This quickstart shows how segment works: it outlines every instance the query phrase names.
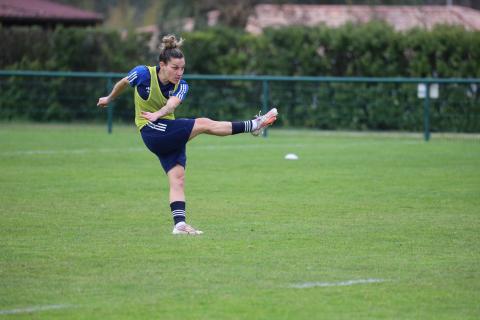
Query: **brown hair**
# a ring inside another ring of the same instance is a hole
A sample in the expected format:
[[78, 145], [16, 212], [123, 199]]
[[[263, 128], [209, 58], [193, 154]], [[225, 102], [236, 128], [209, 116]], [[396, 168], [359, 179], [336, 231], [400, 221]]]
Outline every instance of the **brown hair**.
[[174, 35], [167, 35], [162, 38], [162, 42], [160, 46], [159, 62], [163, 62], [166, 64], [173, 58], [183, 58], [184, 55], [180, 48], [185, 40], [181, 38], [178, 41]]

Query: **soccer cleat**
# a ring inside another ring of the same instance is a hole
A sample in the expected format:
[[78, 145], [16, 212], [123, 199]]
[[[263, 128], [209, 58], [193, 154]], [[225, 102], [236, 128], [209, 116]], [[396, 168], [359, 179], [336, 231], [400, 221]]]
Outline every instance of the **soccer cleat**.
[[261, 115], [260, 111], [258, 115], [253, 121], [257, 121], [257, 123], [258, 127], [250, 133], [254, 136], [258, 136], [263, 132], [265, 128], [273, 124], [277, 118], [278, 112], [276, 108], [272, 108], [272, 109], [265, 114], [266, 115]]
[[193, 227], [189, 225], [184, 222], [181, 222], [176, 225], [175, 225], [173, 229], [172, 234], [176, 235], [179, 234], [194, 235], [198, 235], [203, 234], [203, 232], [199, 230], [194, 229]]

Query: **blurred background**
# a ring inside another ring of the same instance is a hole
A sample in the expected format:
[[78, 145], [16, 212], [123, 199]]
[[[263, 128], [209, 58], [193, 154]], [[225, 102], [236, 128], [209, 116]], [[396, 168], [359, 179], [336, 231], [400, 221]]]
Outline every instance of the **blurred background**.
[[[177, 116], [193, 117], [206, 116], [218, 119], [244, 119], [271, 105], [278, 106], [283, 111], [277, 126], [291, 128], [309, 128], [327, 130], [376, 130], [418, 132], [480, 132], [480, 105], [478, 87], [480, 72], [480, 1], [471, 0], [269, 1], [186, 0], [182, 1], [154, 0], [133, 1], [125, 0], [0, 0], [0, 39], [2, 46], [0, 53], [0, 121], [75, 122], [105, 122], [107, 116], [95, 107], [98, 97], [105, 95], [116, 81], [137, 65], [153, 65], [157, 64], [158, 44], [162, 36], [173, 33], [186, 39], [184, 50], [187, 62], [186, 79], [191, 87], [188, 96]], [[133, 91], [121, 96], [110, 109], [109, 118], [112, 123], [133, 123]], [[421, 86], [423, 77], [430, 79], [427, 86]], [[438, 85], [431, 80], [439, 78]]]

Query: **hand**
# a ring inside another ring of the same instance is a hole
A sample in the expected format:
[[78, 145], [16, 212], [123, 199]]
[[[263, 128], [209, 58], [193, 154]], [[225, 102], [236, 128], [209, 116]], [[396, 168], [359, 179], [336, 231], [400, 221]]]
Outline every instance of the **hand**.
[[146, 112], [142, 111], [141, 114], [142, 117], [152, 122], [156, 121], [159, 117], [159, 116], [156, 112], [152, 113], [150, 112]]
[[111, 101], [109, 97], [107, 96], [108, 97], [103, 97], [99, 98], [97, 105], [97, 106], [102, 107], [104, 108], [108, 106], [108, 105]]

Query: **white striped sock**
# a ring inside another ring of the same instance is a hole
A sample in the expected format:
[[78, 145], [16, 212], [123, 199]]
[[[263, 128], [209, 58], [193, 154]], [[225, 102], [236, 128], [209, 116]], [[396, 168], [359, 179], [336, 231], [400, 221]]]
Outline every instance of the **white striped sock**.
[[244, 121], [245, 131], [243, 132], [252, 132], [250, 131], [254, 130], [252, 127], [252, 126], [254, 122], [255, 121], [249, 120], [248, 121]]
[[172, 216], [184, 216], [185, 218], [185, 210], [176, 210], [172, 211]]

